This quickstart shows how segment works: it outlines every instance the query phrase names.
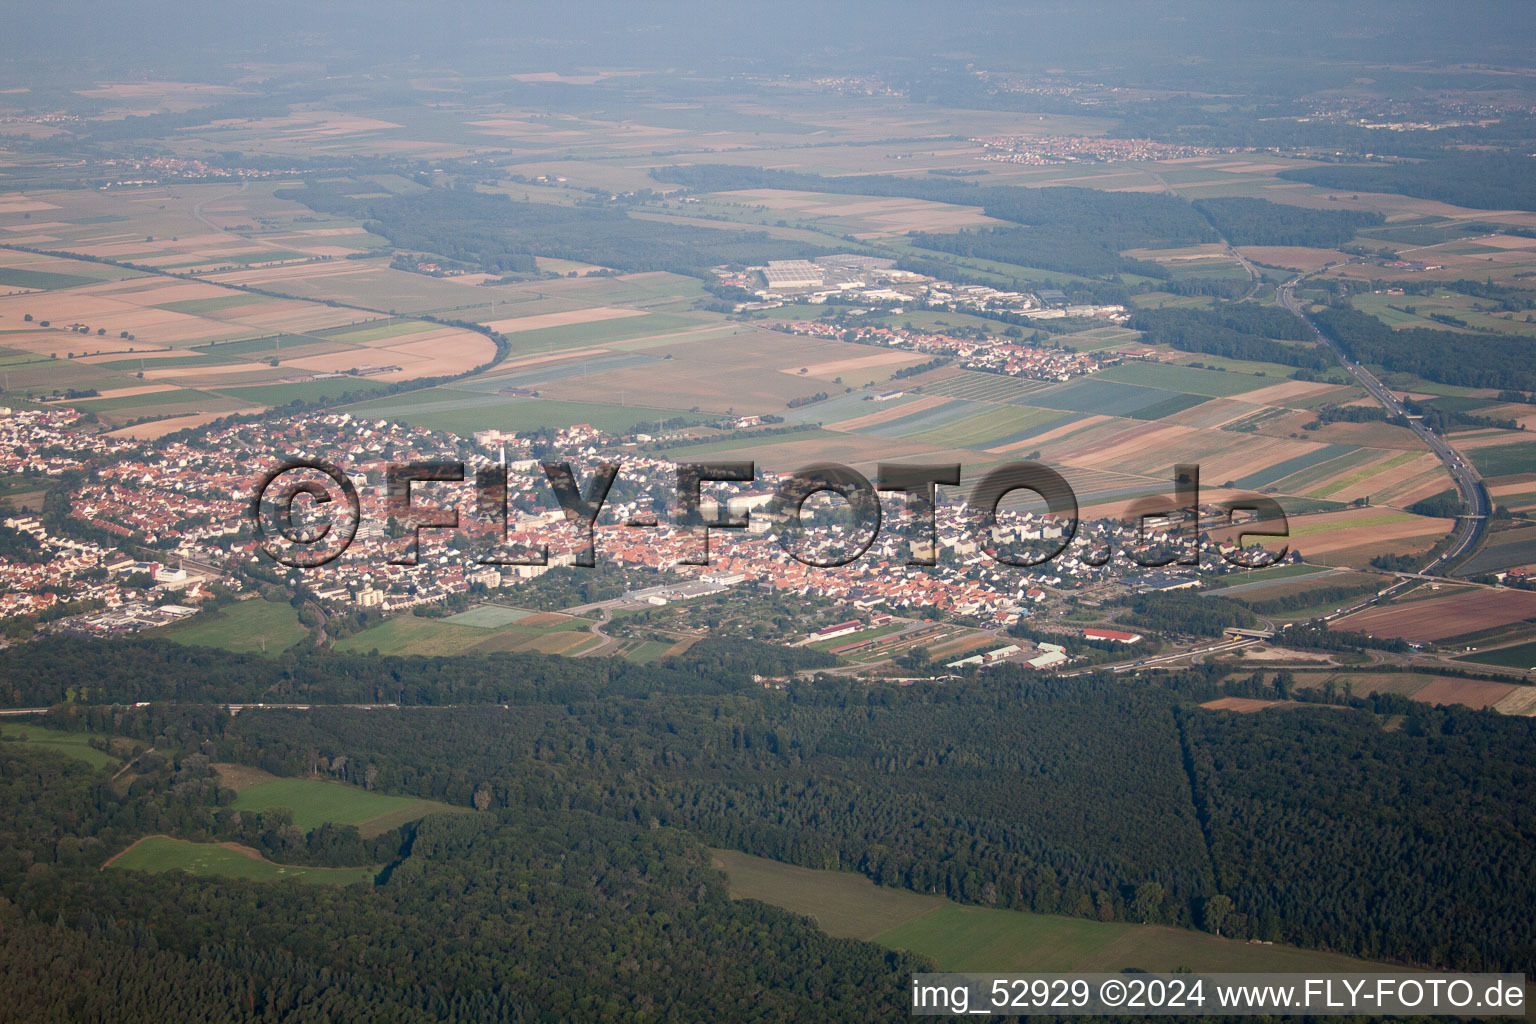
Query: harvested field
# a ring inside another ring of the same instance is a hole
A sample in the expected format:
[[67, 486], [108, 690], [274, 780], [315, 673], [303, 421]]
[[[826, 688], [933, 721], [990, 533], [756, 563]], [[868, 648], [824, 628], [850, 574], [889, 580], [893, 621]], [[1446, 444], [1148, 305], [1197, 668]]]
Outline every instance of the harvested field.
[[1287, 405], [1299, 399], [1308, 399], [1326, 395], [1331, 396], [1348, 391], [1348, 388], [1324, 382], [1294, 381], [1288, 381], [1249, 391], [1242, 395], [1242, 400], [1249, 403], [1268, 405]]
[[140, 440], [153, 440], [178, 431], [203, 425], [228, 415], [243, 415], [261, 411], [261, 406], [236, 408], [228, 412], [204, 413], [168, 417], [111, 431], [108, 436], [133, 438]]
[[1457, 704], [1476, 709], [1491, 707], [1497, 704], [1518, 688], [1515, 684], [1480, 680], [1472, 680], [1447, 677], [1434, 680], [1413, 694], [1415, 700], [1433, 704]]
[[1536, 592], [1509, 590], [1477, 589], [1423, 600], [1404, 602], [1367, 609], [1334, 622], [1331, 628], [1426, 643], [1536, 618]]
[[[812, 364], [805, 368], [808, 375], [830, 379], [852, 371], [916, 364], [923, 361], [923, 356], [897, 351], [876, 352], [878, 353]], [[790, 373], [798, 373], [800, 367], [781, 367], [779, 372]], [[889, 377], [888, 373], [877, 377]]]
[[1503, 714], [1524, 716], [1529, 717], [1536, 716], [1536, 687], [1525, 686], [1515, 688], [1504, 698], [1494, 705], [1495, 709]]
[[1261, 263], [1309, 272], [1317, 270], [1330, 263], [1338, 261], [1342, 258], [1338, 250], [1292, 246], [1242, 246], [1237, 251], [1246, 258]]
[[486, 326], [501, 333], [512, 333], [646, 315], [646, 310], [606, 306], [489, 321], [485, 322]]
[[1277, 700], [1267, 700], [1252, 698], [1226, 697], [1200, 704], [1202, 708], [1213, 710], [1233, 711], [1239, 713], [1253, 713], [1282, 704]]
[[1428, 547], [1433, 541], [1450, 533], [1454, 527], [1454, 520], [1421, 517], [1398, 512], [1384, 512], [1379, 509], [1365, 508], [1291, 517], [1290, 534], [1293, 546], [1309, 555], [1334, 553], [1369, 544], [1383, 545], [1392, 541], [1422, 542], [1422, 547]]

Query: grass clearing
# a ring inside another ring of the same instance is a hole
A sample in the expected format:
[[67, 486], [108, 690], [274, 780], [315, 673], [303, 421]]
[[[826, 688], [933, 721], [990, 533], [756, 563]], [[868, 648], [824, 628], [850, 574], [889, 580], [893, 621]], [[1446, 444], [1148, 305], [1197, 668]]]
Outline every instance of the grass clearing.
[[726, 872], [731, 897], [756, 899], [811, 918], [830, 935], [868, 940], [925, 955], [942, 971], [1117, 971], [1129, 968], [1165, 972], [1185, 965], [1199, 971], [1368, 971], [1380, 965], [1343, 956], [1278, 945], [1250, 944], [1191, 930], [1064, 917], [959, 905], [938, 897], [878, 886], [859, 874], [803, 868], [728, 850], [711, 850], [714, 864]]
[[379, 834], [388, 828], [363, 828], [387, 817], [399, 824], [436, 811], [459, 811], [463, 809], [429, 800], [377, 793], [342, 783], [310, 779], [277, 778], [246, 786], [239, 790], [232, 806], [235, 810], [259, 812], [282, 806], [292, 810], [294, 826], [306, 833], [325, 823], [357, 825], [364, 834]]
[[89, 741], [94, 734], [68, 732], [45, 728], [41, 726], [6, 723], [0, 725], [0, 742], [18, 742], [49, 749], [84, 762], [96, 768], [115, 768], [121, 763], [118, 759], [90, 746]]
[[112, 859], [106, 866], [120, 869], [159, 873], [178, 870], [197, 875], [263, 881], [286, 880], [325, 884], [372, 883], [379, 869], [373, 867], [333, 868], [281, 865], [261, 857], [255, 850], [235, 844], [201, 843], [161, 836], [151, 836], [139, 841]]
[[296, 611], [286, 603], [271, 602], [257, 598], [199, 614], [184, 622], [161, 628], [160, 634], [179, 644], [214, 647], [241, 653], [259, 652], [274, 655], [295, 646], [307, 637], [307, 629], [299, 623]]
[[341, 652], [364, 653], [376, 650], [381, 655], [451, 655], [464, 653], [475, 644], [485, 639], [484, 627], [448, 624], [445, 620], [419, 617], [411, 614], [402, 614], [338, 641], [334, 648]]

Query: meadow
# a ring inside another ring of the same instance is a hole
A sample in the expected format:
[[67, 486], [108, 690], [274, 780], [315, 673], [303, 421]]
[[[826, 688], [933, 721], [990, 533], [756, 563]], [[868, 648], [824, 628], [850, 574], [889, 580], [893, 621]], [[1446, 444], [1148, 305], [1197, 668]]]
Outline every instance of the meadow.
[[96, 768], [115, 768], [121, 763], [119, 759], [88, 745], [93, 734], [60, 731], [30, 724], [9, 723], [0, 723], [0, 742], [19, 742], [52, 750], [88, 764]]
[[1250, 944], [1191, 930], [1081, 919], [961, 905], [945, 899], [877, 885], [859, 874], [803, 868], [728, 850], [711, 850], [714, 864], [725, 872], [731, 897], [759, 900], [814, 919], [820, 928], [832, 936], [862, 939], [928, 956], [940, 971], [1167, 971], [1185, 967], [1200, 971], [1305, 971], [1332, 972], [1378, 970], [1379, 965], [1349, 957], [1279, 945]]
[[372, 884], [378, 869], [373, 867], [331, 868], [283, 865], [267, 860], [250, 848], [231, 843], [200, 843], [163, 836], [151, 836], [142, 839], [109, 861], [103, 867], [159, 873], [179, 870], [195, 875], [263, 881], [296, 881], [318, 884]]
[[364, 835], [378, 834], [398, 824], [433, 812], [462, 810], [435, 801], [377, 793], [343, 783], [308, 779], [273, 778], [240, 787], [232, 806], [235, 810], [259, 812], [279, 807], [292, 810], [294, 826], [305, 833], [325, 823], [356, 825]]
[[257, 652], [274, 655], [291, 648], [305, 639], [308, 630], [298, 622], [296, 611], [286, 603], [271, 602], [258, 598], [240, 602], [200, 614], [182, 622], [161, 628], [160, 634], [180, 644], [215, 647], [242, 653]]
[[500, 606], [483, 605], [466, 612], [440, 619], [402, 614], [338, 641], [336, 650], [365, 653], [376, 650], [381, 654], [439, 656], [525, 650], [556, 654], [574, 653], [598, 642], [587, 630], [590, 623], [583, 619], [551, 614], [530, 614]]

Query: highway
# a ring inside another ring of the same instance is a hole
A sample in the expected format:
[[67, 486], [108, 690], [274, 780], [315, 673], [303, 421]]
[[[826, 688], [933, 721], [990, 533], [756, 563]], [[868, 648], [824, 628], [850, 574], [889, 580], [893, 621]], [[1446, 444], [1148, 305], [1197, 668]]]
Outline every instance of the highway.
[[1117, 673], [1131, 672], [1143, 668], [1161, 667], [1176, 662], [1240, 650], [1262, 643], [1259, 639], [1253, 638], [1238, 639], [1224, 639], [1191, 649], [1132, 661], [1098, 665], [1059, 675], [1060, 678], [1068, 678], [1106, 671]]
[[[1486, 487], [1472, 465], [1442, 437], [1430, 429], [1420, 419], [1408, 418], [1406, 422], [1447, 467], [1470, 512], [1459, 518], [1454, 541], [1445, 551], [1421, 570], [1419, 576], [1432, 576], [1436, 567], [1453, 562], [1474, 549], [1486, 529], [1492, 506]], [[1309, 325], [1320, 342], [1332, 350], [1358, 383], [1368, 391], [1390, 415], [1408, 417], [1409, 413], [1394, 393], [1369, 370], [1351, 359], [1306, 316], [1294, 294], [1294, 288], [1310, 274], [1302, 274], [1277, 288], [1277, 302]], [[1409, 580], [1401, 580], [1387, 589], [1393, 592], [1408, 584]], [[1378, 600], [1385, 593], [1365, 602], [1360, 607]]]

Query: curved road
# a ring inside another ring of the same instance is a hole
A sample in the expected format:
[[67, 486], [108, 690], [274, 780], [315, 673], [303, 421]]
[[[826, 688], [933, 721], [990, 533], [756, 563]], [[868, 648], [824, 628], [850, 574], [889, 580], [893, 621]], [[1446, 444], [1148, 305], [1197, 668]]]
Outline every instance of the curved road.
[[[1407, 423], [1446, 466], [1454, 480], [1470, 513], [1459, 517], [1455, 538], [1447, 550], [1422, 569], [1419, 575], [1434, 575], [1435, 567], [1452, 562], [1473, 550], [1485, 532], [1492, 507], [1486, 487], [1472, 464], [1441, 436], [1430, 429], [1420, 419], [1408, 418]], [[1293, 292], [1294, 287], [1311, 274], [1302, 274], [1277, 288], [1277, 302], [1305, 322], [1314, 332], [1318, 340], [1332, 350], [1358, 383], [1366, 389], [1391, 416], [1410, 416], [1401, 401], [1373, 373], [1350, 358], [1306, 316]], [[1357, 607], [1362, 607], [1410, 583], [1410, 579], [1401, 579], [1385, 591]], [[1335, 614], [1341, 614], [1358, 609], [1350, 608]]]

